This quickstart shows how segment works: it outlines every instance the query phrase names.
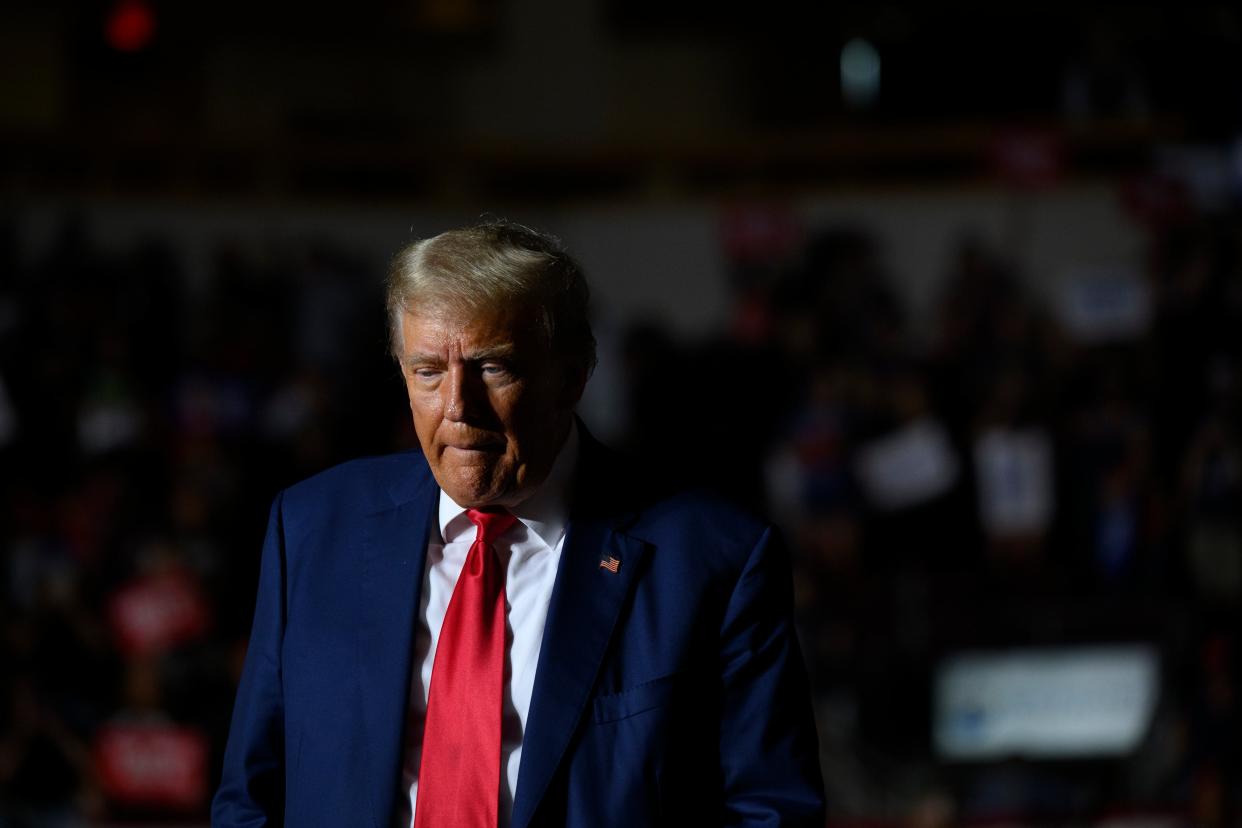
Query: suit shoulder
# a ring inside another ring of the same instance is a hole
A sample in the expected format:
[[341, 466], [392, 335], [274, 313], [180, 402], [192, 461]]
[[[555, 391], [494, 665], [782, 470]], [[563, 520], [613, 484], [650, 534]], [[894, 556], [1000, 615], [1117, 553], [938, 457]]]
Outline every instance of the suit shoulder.
[[666, 537], [672, 536], [696, 540], [698, 548], [708, 548], [738, 555], [746, 555], [772, 527], [769, 522], [741, 506], [710, 492], [700, 489], [689, 489], [667, 495], [648, 505], [634, 526], [635, 533]]
[[411, 491], [431, 475], [420, 451], [410, 450], [399, 453], [353, 459], [329, 468], [290, 486], [282, 494], [286, 513], [298, 516], [320, 513], [326, 510], [342, 510], [356, 514], [365, 514], [391, 507], [405, 491]]

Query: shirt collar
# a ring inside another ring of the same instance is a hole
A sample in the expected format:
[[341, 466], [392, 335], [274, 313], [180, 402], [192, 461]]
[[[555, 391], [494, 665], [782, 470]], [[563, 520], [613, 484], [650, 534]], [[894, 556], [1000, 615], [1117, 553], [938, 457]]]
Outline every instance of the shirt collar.
[[[572, 476], [578, 460], [580, 440], [576, 422], [571, 421], [570, 430], [546, 478], [531, 496], [509, 510], [548, 547], [554, 549], [565, 533], [568, 520], [570, 492]], [[439, 500], [438, 519], [441, 539], [447, 542], [456, 538], [470, 527], [465, 508], [459, 505], [441, 488]]]

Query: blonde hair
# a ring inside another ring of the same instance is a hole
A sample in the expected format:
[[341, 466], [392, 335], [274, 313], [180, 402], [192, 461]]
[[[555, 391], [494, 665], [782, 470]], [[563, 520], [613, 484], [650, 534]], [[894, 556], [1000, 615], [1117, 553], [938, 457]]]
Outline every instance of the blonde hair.
[[551, 350], [578, 362], [589, 375], [596, 363], [596, 345], [589, 321], [589, 288], [579, 265], [566, 253], [557, 238], [513, 222], [494, 220], [469, 227], [452, 230], [408, 244], [396, 253], [388, 270], [387, 289], [390, 347], [394, 358], [400, 359], [402, 314], [422, 306], [475, 312], [525, 304], [534, 311]]

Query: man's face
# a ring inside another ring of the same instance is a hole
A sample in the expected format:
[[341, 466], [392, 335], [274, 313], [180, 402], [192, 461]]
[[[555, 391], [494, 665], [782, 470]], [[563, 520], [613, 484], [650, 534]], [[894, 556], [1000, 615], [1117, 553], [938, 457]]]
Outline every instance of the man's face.
[[528, 497], [547, 475], [564, 438], [584, 380], [551, 351], [528, 309], [512, 307], [490, 312], [467, 312], [435, 307], [405, 312], [402, 319], [402, 366], [416, 434], [434, 476], [441, 488], [459, 505], [472, 508], [488, 505], [513, 506]]

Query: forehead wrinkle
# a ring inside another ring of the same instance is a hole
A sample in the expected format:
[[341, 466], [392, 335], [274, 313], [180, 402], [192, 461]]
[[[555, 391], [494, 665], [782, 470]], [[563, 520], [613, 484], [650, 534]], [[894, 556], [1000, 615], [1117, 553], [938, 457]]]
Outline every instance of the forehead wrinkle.
[[[491, 359], [506, 359], [511, 358], [516, 354], [517, 348], [513, 343], [499, 343], [492, 345], [487, 345], [469, 349], [461, 349], [460, 354], [462, 361], [471, 362], [485, 361]], [[408, 364], [427, 363], [439, 363], [445, 361], [444, 352], [428, 352], [419, 351], [406, 353], [402, 361]]]

